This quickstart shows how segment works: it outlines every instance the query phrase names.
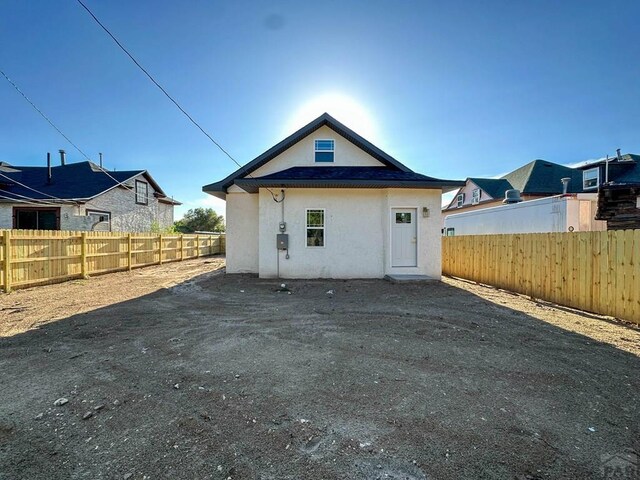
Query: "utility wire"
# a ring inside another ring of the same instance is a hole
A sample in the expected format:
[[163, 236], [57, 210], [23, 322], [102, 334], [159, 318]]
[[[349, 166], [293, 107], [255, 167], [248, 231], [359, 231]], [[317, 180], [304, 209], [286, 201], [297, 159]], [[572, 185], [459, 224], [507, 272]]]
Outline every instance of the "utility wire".
[[[196, 127], [216, 146], [231, 160], [249, 177], [254, 178], [243, 166], [208, 133], [204, 129], [173, 97], [169, 94], [165, 88], [158, 83], [155, 79], [138, 61], [110, 31], [83, 2], [82, 0], [77, 0], [80, 5], [86, 10], [93, 19], [111, 38], [117, 45], [134, 63], [149, 79], [188, 119]], [[270, 192], [275, 201], [277, 196], [269, 187], [265, 188]]]
[[17, 197], [16, 200], [25, 199], [32, 202], [47, 205], [57, 205], [61, 204], [52, 200], [41, 199], [37, 199], [6, 190], [4, 190], [0, 188], [0, 192], [6, 193]]
[[[41, 201], [36, 199], [24, 200], [16, 198], [3, 195], [0, 195], [0, 198], [10, 200], [14, 202], [22, 203], [32, 205], [38, 205], [53, 206], [60, 205], [57, 203], [50, 203], [42, 202], [41, 204]], [[0, 191], [5, 193], [9, 193], [11, 192], [6, 192], [2, 190], [0, 190]], [[11, 195], [15, 195], [17, 194], [11, 193]], [[28, 197], [22, 197], [25, 198], [30, 198]]]
[[11, 79], [4, 71], [0, 70], [0, 73], [15, 89], [46, 121], [61, 135], [66, 139], [69, 144], [70, 144], [88, 160], [90, 160], [90, 158], [74, 143], [52, 122], [52, 120], [43, 113], [26, 95]]
[[[79, 203], [72, 200], [65, 200], [54, 196], [47, 193], [42, 192], [38, 190], [21, 183], [18, 181], [0, 172], [0, 177], [3, 177], [20, 186], [27, 189], [35, 192], [41, 195], [60, 201], [64, 203]], [[10, 193], [12, 192], [7, 192]]]
[[[35, 105], [17, 85], [17, 84], [9, 78], [4, 71], [0, 70], [0, 72], [5, 78], [37, 112], [61, 135], [75, 148], [89, 161], [93, 163], [91, 159], [56, 126], [46, 115], [46, 114]], [[99, 169], [119, 185], [132, 192], [132, 187], [119, 181], [106, 171], [103, 167], [96, 165]], [[43, 195], [45, 195], [60, 201], [66, 201], [55, 197], [22, 184], [11, 178], [1, 174], [4, 177], [9, 179], [15, 183]], [[145, 195], [146, 199], [154, 198], [150, 195]]]

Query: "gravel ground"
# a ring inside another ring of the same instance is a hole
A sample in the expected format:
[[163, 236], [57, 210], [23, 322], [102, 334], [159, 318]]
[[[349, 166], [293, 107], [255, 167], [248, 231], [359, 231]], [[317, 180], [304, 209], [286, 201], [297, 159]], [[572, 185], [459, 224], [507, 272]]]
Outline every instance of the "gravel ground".
[[395, 284], [374, 280], [287, 281], [288, 291], [279, 291], [279, 282], [242, 275], [223, 275], [223, 258], [207, 258], [21, 291], [0, 296], [0, 479], [322, 479], [345, 478], [446, 479], [556, 479], [601, 478], [601, 455], [640, 452], [640, 331], [614, 320], [575, 312], [475, 284], [450, 279], [434, 284]]

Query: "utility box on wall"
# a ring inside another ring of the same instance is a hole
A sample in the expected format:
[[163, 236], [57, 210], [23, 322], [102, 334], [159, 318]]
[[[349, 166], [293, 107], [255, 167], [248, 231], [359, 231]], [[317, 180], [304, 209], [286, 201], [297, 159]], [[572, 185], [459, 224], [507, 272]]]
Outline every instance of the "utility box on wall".
[[288, 248], [288, 234], [277, 234], [277, 248], [280, 250], [287, 250]]

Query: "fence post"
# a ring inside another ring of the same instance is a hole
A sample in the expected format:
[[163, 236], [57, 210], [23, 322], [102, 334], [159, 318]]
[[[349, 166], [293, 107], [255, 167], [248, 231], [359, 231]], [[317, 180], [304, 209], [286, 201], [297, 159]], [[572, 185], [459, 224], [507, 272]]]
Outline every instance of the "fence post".
[[86, 240], [87, 240], [86, 232], [82, 232], [81, 235], [81, 274], [82, 278], [88, 278], [87, 271], [87, 244]]
[[196, 258], [199, 258], [200, 254], [200, 250], [199, 235], [196, 235]]
[[184, 259], [184, 236], [182, 233], [180, 236], [180, 261], [183, 261]]
[[132, 269], [132, 236], [130, 232], [127, 236], [128, 244], [128, 251], [127, 249], [128, 257], [128, 270], [131, 271]]
[[209, 240], [209, 255], [212, 255], [213, 253], [213, 244], [212, 240], [213, 236], [211, 235], [208, 236]]
[[163, 263], [163, 237], [161, 233], [159, 236], [159, 265], [162, 265]]
[[5, 293], [10, 293], [11, 289], [11, 232], [7, 229], [4, 234], [4, 239], [3, 243], [4, 249], [4, 287]]

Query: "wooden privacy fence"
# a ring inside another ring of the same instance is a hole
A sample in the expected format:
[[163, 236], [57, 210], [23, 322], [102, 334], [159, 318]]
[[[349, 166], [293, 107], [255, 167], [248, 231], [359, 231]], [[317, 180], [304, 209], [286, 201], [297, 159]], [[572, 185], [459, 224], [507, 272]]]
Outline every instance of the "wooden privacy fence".
[[619, 230], [615, 231], [560, 233], [492, 235], [443, 237], [443, 274], [476, 281], [579, 309], [620, 318], [640, 324], [640, 230]]
[[7, 293], [13, 288], [21, 288], [42, 284], [60, 282], [75, 278], [84, 278], [92, 274], [99, 274], [188, 259], [225, 252], [225, 236], [204, 234], [176, 235], [163, 235], [147, 233], [90, 232], [26, 230], [0, 230], [0, 286]]

